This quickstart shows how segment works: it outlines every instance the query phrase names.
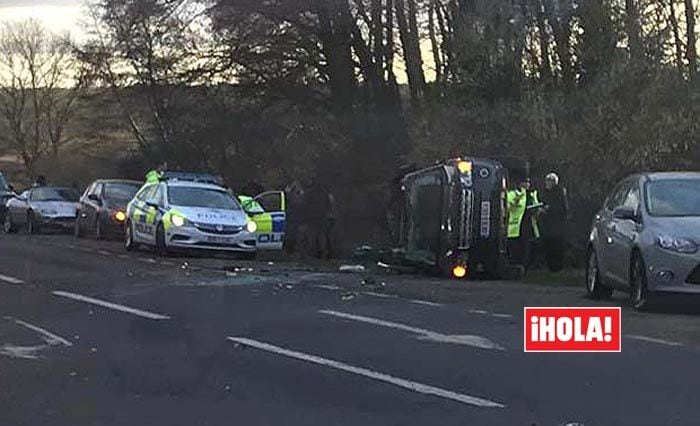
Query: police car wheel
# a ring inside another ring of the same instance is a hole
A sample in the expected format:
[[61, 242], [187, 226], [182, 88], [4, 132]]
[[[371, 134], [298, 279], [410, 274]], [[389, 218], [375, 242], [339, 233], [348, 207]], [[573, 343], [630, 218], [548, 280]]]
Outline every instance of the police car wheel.
[[636, 310], [641, 311], [650, 308], [649, 297], [647, 288], [646, 269], [643, 260], [639, 254], [635, 254], [631, 263], [630, 270], [630, 300], [632, 307]]
[[136, 245], [133, 238], [133, 226], [130, 221], [126, 224], [125, 231], [125, 247], [127, 251], [132, 251], [134, 250]]
[[156, 244], [155, 248], [158, 255], [163, 256], [168, 256], [168, 250], [167, 245], [165, 239], [165, 233], [163, 223], [159, 223], [156, 232]]

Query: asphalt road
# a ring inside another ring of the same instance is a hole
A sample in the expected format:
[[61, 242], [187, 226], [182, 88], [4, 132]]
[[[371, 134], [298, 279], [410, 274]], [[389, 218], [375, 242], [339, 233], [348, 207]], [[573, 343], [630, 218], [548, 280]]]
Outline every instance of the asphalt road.
[[[407, 276], [340, 274], [296, 263], [177, 257], [159, 258], [148, 252], [125, 253], [118, 242], [87, 241], [59, 235], [33, 236], [21, 235], [0, 236], [0, 425], [155, 425], [567, 425], [700, 425], [700, 369], [700, 316], [691, 311], [642, 314], [623, 309], [623, 352], [616, 354], [523, 354], [522, 306], [526, 304], [545, 306], [602, 305], [581, 299], [582, 287], [562, 286], [541, 287], [517, 283], [459, 283]], [[619, 298], [607, 304], [625, 303]]]

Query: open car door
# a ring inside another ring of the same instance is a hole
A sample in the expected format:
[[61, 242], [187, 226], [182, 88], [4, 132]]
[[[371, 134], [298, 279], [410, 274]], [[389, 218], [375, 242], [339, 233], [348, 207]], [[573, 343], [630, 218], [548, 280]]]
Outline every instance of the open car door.
[[286, 229], [286, 199], [284, 191], [267, 191], [253, 198], [242, 202], [244, 208], [253, 221], [257, 224], [257, 229], [256, 234], [258, 250], [282, 250], [284, 245], [284, 241]]

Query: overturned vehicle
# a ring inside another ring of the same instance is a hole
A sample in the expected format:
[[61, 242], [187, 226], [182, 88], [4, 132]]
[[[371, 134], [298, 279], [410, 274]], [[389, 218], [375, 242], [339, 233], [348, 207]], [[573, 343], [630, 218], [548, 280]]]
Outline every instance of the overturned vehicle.
[[509, 265], [507, 250], [507, 217], [506, 196], [509, 185], [509, 174], [521, 179], [528, 175], [529, 165], [521, 159], [503, 158], [499, 160], [473, 157], [462, 157], [453, 159], [407, 174], [400, 181], [402, 195], [401, 200], [397, 247], [392, 252], [390, 263], [407, 265], [427, 271], [457, 278], [481, 278], [486, 279], [509, 278], [520, 275], [522, 268]]

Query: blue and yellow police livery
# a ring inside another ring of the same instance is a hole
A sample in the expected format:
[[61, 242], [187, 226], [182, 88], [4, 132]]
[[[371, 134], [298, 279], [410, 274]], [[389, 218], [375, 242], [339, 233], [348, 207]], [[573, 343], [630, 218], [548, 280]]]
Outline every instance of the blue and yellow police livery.
[[125, 248], [132, 251], [139, 243], [155, 247], [159, 253], [164, 254], [173, 249], [198, 249], [240, 252], [254, 258], [257, 249], [256, 236], [257, 225], [248, 216], [239, 203], [227, 190], [211, 180], [204, 179], [201, 175], [175, 174], [169, 177], [166, 173], [159, 181], [146, 183], [127, 206], [127, 218], [125, 226]]
[[239, 195], [238, 198], [246, 212], [257, 225], [256, 237], [258, 250], [282, 250], [284, 246], [284, 241], [286, 229], [286, 199], [283, 191], [270, 191], [259, 195], [254, 198], [246, 195]]

